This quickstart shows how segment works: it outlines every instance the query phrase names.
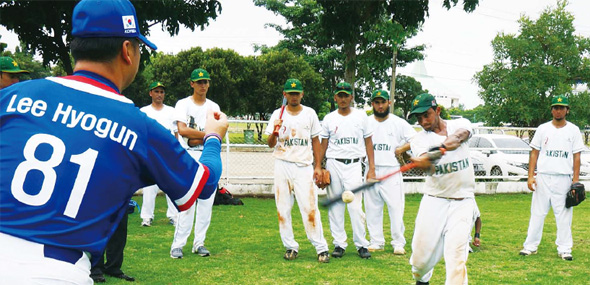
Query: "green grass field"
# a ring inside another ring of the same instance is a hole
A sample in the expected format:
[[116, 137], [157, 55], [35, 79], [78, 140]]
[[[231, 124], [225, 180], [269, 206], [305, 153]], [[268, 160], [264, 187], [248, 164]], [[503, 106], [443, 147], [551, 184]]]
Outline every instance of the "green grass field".
[[[344, 258], [331, 260], [330, 264], [321, 264], [317, 262], [315, 250], [306, 238], [298, 209], [293, 210], [294, 232], [300, 246], [299, 257], [293, 261], [287, 261], [282, 258], [284, 251], [280, 238], [274, 199], [244, 198], [245, 206], [215, 206], [211, 226], [208, 233], [206, 245], [212, 253], [211, 257], [204, 258], [191, 253], [192, 234], [184, 250], [184, 259], [170, 259], [169, 252], [174, 230], [165, 216], [165, 199], [159, 195], [156, 208], [156, 218], [152, 227], [141, 227], [139, 213], [130, 214], [128, 242], [125, 253], [124, 271], [137, 279], [136, 284], [351, 284], [414, 284], [409, 263], [414, 222], [421, 195], [407, 195], [406, 199], [405, 222], [408, 255], [394, 256], [390, 247], [384, 252], [375, 252], [370, 260], [361, 260], [350, 243]], [[574, 243], [573, 253], [574, 260], [570, 262], [558, 259], [555, 243], [555, 221], [552, 211], [547, 215], [542, 242], [537, 255], [526, 257], [517, 255], [524, 241], [528, 224], [531, 196], [526, 194], [477, 195], [477, 201], [482, 214], [483, 227], [481, 235], [483, 245], [469, 256], [468, 267], [470, 284], [589, 284], [590, 248], [590, 207], [587, 201], [574, 209], [573, 231]], [[445, 279], [444, 260], [436, 266], [431, 284], [443, 284]], [[333, 250], [326, 209], [321, 209], [325, 238]], [[111, 284], [130, 284], [126, 282], [107, 277], [107, 282]], [[385, 214], [385, 234], [389, 235], [388, 218]], [[350, 224], [347, 219], [349, 239], [351, 244]], [[141, 204], [141, 197], [134, 198]]]

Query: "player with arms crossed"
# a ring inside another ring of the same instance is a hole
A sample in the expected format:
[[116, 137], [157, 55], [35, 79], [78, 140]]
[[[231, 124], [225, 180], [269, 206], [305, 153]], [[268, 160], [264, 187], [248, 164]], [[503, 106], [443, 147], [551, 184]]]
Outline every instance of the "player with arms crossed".
[[[328, 246], [323, 234], [322, 224], [318, 207], [317, 190], [314, 184], [314, 169], [311, 163], [315, 161], [315, 165], [321, 165], [319, 135], [321, 128], [316, 112], [312, 109], [300, 104], [304, 94], [301, 82], [296, 79], [288, 79], [284, 85], [283, 96], [288, 100], [281, 120], [279, 119], [280, 109], [274, 111], [265, 132], [268, 136], [268, 146], [274, 149], [273, 156], [275, 157], [274, 178], [275, 199], [278, 215], [281, 240], [287, 249], [284, 258], [291, 261], [297, 257], [300, 245], [295, 241], [292, 226], [291, 212], [293, 205], [293, 196], [297, 199], [307, 237], [315, 248], [320, 263], [329, 263]], [[272, 130], [279, 129], [278, 138]]]
[[[367, 224], [370, 240], [369, 251], [377, 251], [384, 250], [385, 240], [383, 230], [383, 205], [387, 204], [391, 227], [392, 244], [395, 255], [404, 255], [406, 241], [404, 235], [405, 227], [403, 221], [405, 199], [402, 174], [398, 173], [378, 184], [364, 193]], [[371, 103], [373, 107], [373, 115], [369, 117], [369, 121], [374, 124], [374, 130], [372, 138], [375, 158], [375, 175], [379, 177], [399, 169], [400, 165], [396, 157], [410, 149], [409, 141], [417, 133], [406, 121], [388, 112], [391, 105], [389, 94], [386, 90], [375, 90], [371, 97]]]
[[[174, 108], [163, 103], [165, 95], [165, 87], [161, 82], [157, 81], [149, 85], [149, 95], [152, 99], [152, 103], [139, 109], [149, 117], [155, 120], [168, 130], [176, 137], [176, 126], [174, 123]], [[143, 199], [140, 216], [142, 220], [141, 225], [147, 227], [151, 226], [154, 216], [155, 205], [156, 197], [159, 190], [156, 184], [142, 188]], [[167, 217], [169, 218], [170, 224], [175, 225], [178, 212], [170, 198], [166, 194], [167, 203], [168, 207], [167, 212]]]
[[[200, 68], [192, 71], [190, 79], [190, 85], [193, 90], [193, 94], [177, 102], [175, 108], [175, 119], [178, 128], [178, 132], [182, 137], [181, 144], [186, 147], [190, 155], [197, 161], [201, 155], [203, 150], [203, 141], [207, 120], [206, 114], [210, 111], [220, 112], [220, 108], [217, 104], [206, 97], [210, 84], [210, 78], [209, 73], [205, 70]], [[170, 254], [172, 258], [182, 258], [183, 254], [182, 249], [186, 244], [194, 223], [194, 239], [192, 248], [192, 252], [204, 257], [210, 256], [210, 252], [204, 245], [207, 231], [210, 225], [215, 194], [214, 192], [211, 197], [206, 199], [197, 199], [196, 203], [186, 212], [179, 213], [175, 232]]]
[[[339, 196], [345, 191], [353, 188], [362, 184], [362, 175], [361, 160], [366, 156], [369, 163], [367, 178], [375, 178], [375, 168], [372, 142], [371, 137], [373, 133], [366, 114], [362, 111], [352, 108], [351, 103], [353, 99], [352, 92], [352, 87], [349, 83], [343, 82], [337, 85], [334, 95], [334, 99], [338, 106], [338, 109], [325, 116], [322, 124], [321, 141], [321, 158], [326, 157], [326, 169], [330, 172], [331, 182], [327, 189], [329, 197]], [[362, 192], [358, 192], [351, 203], [346, 204], [350, 216], [353, 233], [353, 242], [361, 258], [369, 259], [371, 255], [368, 250], [369, 242], [366, 238], [365, 223], [365, 215], [362, 209]], [[334, 241], [335, 248], [332, 254], [336, 259], [344, 255], [347, 244], [347, 237], [344, 225], [345, 203], [337, 202], [330, 206], [329, 211], [330, 228]], [[321, 165], [316, 164], [316, 173], [321, 170]]]
[[[555, 216], [557, 231], [556, 243], [558, 255], [564, 260], [572, 260], [572, 252], [573, 241], [571, 229], [573, 212], [573, 207], [565, 208], [566, 195], [572, 183], [578, 182], [581, 162], [581, 152], [584, 147], [580, 130], [577, 126], [566, 120], [566, 116], [569, 112], [569, 98], [560, 94], [552, 98], [551, 111], [553, 120], [539, 126], [530, 144], [532, 148], [529, 159], [528, 188], [533, 192], [531, 204], [531, 215], [526, 239], [524, 243], [524, 247], [519, 254], [527, 256], [536, 253], [542, 237], [544, 220], [551, 206]], [[535, 179], [535, 169], [538, 171]]]
[[204, 152], [199, 163], [189, 156], [170, 132], [135, 107], [132, 101], [121, 95], [119, 91], [130, 85], [137, 73], [140, 62], [140, 41], [153, 49], [157, 47], [140, 34], [135, 9], [129, 0], [113, 0], [109, 1], [81, 0], [73, 10], [71, 51], [75, 61], [74, 76], [33, 80], [14, 85], [0, 91], [0, 130], [2, 137], [0, 144], [0, 277], [4, 284], [91, 284], [90, 271], [91, 260], [96, 262], [109, 239], [128, 207], [129, 200], [137, 189], [156, 183], [175, 203], [181, 211], [187, 210], [197, 197], [206, 198], [213, 194], [221, 173], [221, 137], [227, 130], [227, 117], [222, 113], [209, 113]]
[[[440, 109], [432, 95], [425, 93], [416, 97], [412, 102], [412, 110], [410, 115], [415, 115], [419, 123], [424, 130], [418, 133], [411, 141], [411, 150], [416, 157], [411, 158], [419, 168], [425, 169], [430, 173], [423, 188], [424, 193], [415, 222], [415, 230], [412, 243], [412, 254], [410, 261], [414, 278], [418, 284], [427, 284], [432, 276], [434, 267], [444, 255], [446, 270], [446, 284], [468, 284], [466, 263], [468, 254], [468, 246], [475, 203], [474, 196], [475, 179], [467, 141], [472, 133], [469, 120], [463, 119], [444, 121], [440, 116]], [[441, 147], [447, 150], [438, 162], [434, 163], [425, 154], [431, 149], [436, 149]]]

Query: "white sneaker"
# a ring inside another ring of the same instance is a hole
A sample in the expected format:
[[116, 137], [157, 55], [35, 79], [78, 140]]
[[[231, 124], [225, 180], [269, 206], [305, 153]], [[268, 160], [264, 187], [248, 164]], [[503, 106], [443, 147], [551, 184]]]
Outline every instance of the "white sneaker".
[[371, 244], [370, 246], [369, 244], [368, 251], [370, 252], [383, 251], [384, 249], [384, 245]]
[[142, 224], [141, 222], [141, 226], [148, 227], [150, 227], [152, 222], [152, 219], [143, 219]]
[[394, 249], [393, 254], [396, 255], [405, 255], [406, 253], [405, 249], [402, 247], [394, 247]]
[[571, 254], [572, 253], [559, 253], [559, 257], [564, 260], [571, 261], [573, 260], [573, 258]]
[[537, 254], [537, 251], [531, 251], [524, 249], [522, 249], [519, 253], [519, 255], [527, 256]]

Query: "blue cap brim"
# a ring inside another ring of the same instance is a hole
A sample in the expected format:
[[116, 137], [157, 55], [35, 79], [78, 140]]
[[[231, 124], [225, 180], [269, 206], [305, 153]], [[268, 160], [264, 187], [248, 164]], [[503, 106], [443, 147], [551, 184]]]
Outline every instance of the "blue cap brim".
[[146, 45], [151, 49], [153, 50], [157, 50], [157, 46], [153, 43], [148, 40], [143, 35], [139, 35], [138, 38]]

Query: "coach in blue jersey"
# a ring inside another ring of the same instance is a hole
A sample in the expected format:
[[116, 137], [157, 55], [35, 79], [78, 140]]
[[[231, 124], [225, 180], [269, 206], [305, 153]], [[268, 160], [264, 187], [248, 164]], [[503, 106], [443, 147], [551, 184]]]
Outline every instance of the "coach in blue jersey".
[[98, 259], [106, 244], [127, 209], [129, 199], [137, 189], [156, 183], [175, 203], [181, 212], [189, 208], [197, 198], [208, 198], [215, 190], [221, 173], [220, 142], [227, 129], [227, 117], [221, 112], [209, 112], [205, 129], [204, 148], [199, 162], [195, 161], [168, 131], [133, 105], [132, 101], [120, 95], [120, 91], [132, 82], [138, 70], [141, 42], [153, 49], [157, 47], [141, 35], [133, 5], [127, 0], [98, 1], [94, 0], [81, 0], [73, 11], [71, 49], [75, 62], [74, 75], [61, 78], [49, 78], [18, 83], [0, 91], [0, 153], [0, 280], [6, 284], [58, 283], [91, 284], [90, 263]]

